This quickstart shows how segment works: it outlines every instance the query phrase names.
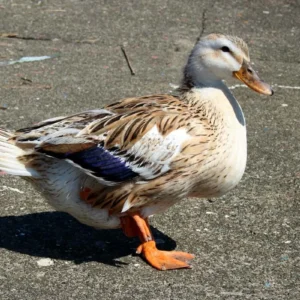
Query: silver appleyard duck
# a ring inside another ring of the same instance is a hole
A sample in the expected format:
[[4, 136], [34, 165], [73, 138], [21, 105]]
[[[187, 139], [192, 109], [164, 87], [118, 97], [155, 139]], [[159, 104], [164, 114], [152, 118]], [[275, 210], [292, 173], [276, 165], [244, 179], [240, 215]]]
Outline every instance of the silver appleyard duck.
[[20, 176], [33, 184], [44, 196], [53, 207], [70, 214], [83, 223], [98, 228], [121, 228], [128, 237], [138, 236], [141, 242], [137, 252], [143, 255], [146, 261], [154, 267], [161, 270], [188, 268], [193, 255], [183, 252], [158, 250], [148, 224], [148, 217], [164, 211], [178, 201], [190, 197], [215, 197], [223, 195], [237, 185], [245, 171], [247, 151], [245, 119], [239, 104], [222, 80], [234, 77], [261, 94], [272, 95], [272, 88], [260, 79], [251, 67], [247, 44], [239, 37], [217, 34], [210, 34], [199, 41], [192, 51], [184, 70], [184, 74], [178, 96], [159, 94], [125, 99], [101, 109], [87, 111], [68, 116], [53, 118], [13, 133], [0, 131], [0, 170], [8, 174]]

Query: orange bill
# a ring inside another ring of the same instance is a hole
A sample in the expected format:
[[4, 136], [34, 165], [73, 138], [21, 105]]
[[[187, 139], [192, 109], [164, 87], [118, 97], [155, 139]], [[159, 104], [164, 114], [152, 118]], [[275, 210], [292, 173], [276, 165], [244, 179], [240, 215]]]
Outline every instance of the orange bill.
[[267, 95], [273, 95], [273, 91], [270, 85], [266, 83], [259, 78], [257, 74], [252, 68], [247, 61], [244, 60], [242, 65], [239, 71], [237, 71], [233, 72], [233, 76], [238, 79], [244, 83], [249, 87], [255, 91], [262, 94]]

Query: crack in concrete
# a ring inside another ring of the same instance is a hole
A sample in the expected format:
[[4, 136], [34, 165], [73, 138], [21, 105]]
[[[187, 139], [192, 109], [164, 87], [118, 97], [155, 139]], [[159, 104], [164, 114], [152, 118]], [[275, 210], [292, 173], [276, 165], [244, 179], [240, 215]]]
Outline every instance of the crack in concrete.
[[12, 35], [10, 35], [12, 36], [7, 36], [4, 38], [14, 39], [27, 40], [42, 41], [52, 41], [52, 39], [48, 38], [39, 37], [27, 36]]
[[300, 64], [300, 61], [294, 60], [295, 61], [290, 60], [292, 61], [288, 60], [279, 60], [269, 59], [265, 59], [257, 58], [255, 61], [261, 62], [274, 63], [292, 64], [295, 65], [296, 63], [296, 65]]
[[[272, 87], [276, 87], [282, 89], [287, 89], [300, 90], [300, 86], [292, 86], [282, 85], [274, 83], [275, 84], [271, 84]], [[243, 84], [237, 84], [235, 85], [227, 87], [232, 90], [238, 88], [247, 88], [249, 87]]]
[[[207, 19], [208, 21], [207, 14], [209, 9], [208, 8], [204, 8], [203, 13], [202, 11], [202, 16], [201, 29], [200, 33], [196, 41], [196, 43], [202, 38], [205, 33], [206, 29]], [[213, 9], [215, 5], [215, 3], [218, 1], [214, 1], [211, 7], [209, 8], [212, 9]]]
[[100, 39], [86, 40], [68, 40], [60, 38], [55, 38], [57, 37], [51, 38], [40, 37], [28, 36], [23, 36], [14, 34], [5, 36], [1, 37], [3, 38], [20, 40], [37, 41], [45, 41], [47, 42], [60, 41], [64, 43], [73, 44], [95, 44]]
[[202, 13], [202, 17], [201, 30], [196, 42], [198, 42], [202, 37], [206, 28], [206, 21], [207, 21], [206, 17], [207, 9], [205, 8]]

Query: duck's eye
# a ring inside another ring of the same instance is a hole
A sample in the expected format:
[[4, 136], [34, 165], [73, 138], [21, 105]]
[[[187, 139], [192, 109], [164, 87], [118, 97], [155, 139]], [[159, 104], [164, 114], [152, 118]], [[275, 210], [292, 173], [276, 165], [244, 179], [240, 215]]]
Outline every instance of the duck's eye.
[[230, 49], [226, 46], [224, 46], [220, 49], [224, 52], [230, 52]]

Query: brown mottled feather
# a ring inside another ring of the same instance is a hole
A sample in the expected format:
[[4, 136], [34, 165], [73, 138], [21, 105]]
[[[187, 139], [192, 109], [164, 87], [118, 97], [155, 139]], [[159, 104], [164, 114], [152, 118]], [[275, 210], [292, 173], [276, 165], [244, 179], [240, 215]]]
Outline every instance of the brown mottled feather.
[[[178, 190], [176, 178], [180, 175], [183, 167], [196, 164], [199, 160], [196, 156], [207, 149], [209, 140], [208, 134], [212, 128], [206, 111], [203, 107], [195, 105], [191, 101], [168, 95], [154, 95], [144, 97], [128, 98], [107, 106], [104, 110], [79, 113], [68, 117], [61, 117], [56, 120], [47, 120], [32, 127], [18, 131], [14, 138], [17, 145], [27, 149], [31, 146], [34, 151], [53, 153], [72, 153], [84, 150], [103, 142], [106, 149], [117, 147], [121, 153], [129, 149], [156, 125], [162, 136], [166, 136], [171, 132], [177, 129], [183, 128], [194, 138], [182, 146], [182, 152], [175, 158], [171, 165], [173, 170], [169, 171], [164, 177], [164, 181], [169, 179], [170, 183], [173, 187], [174, 193]], [[126, 200], [131, 199], [132, 205], [139, 207], [145, 205], [148, 197], [145, 191], [146, 185], [142, 186], [126, 183], [119, 185], [118, 189], [102, 186], [90, 195], [88, 201], [95, 207], [108, 209], [112, 213], [120, 213]], [[161, 178], [150, 180], [149, 192], [161, 188]], [[135, 162], [141, 166], [147, 166], [148, 162], [141, 157]], [[160, 174], [160, 167], [152, 164], [153, 174]], [[36, 142], [41, 136], [44, 140], [36, 146]], [[204, 132], [198, 137], [199, 128], [203, 128]], [[70, 129], [78, 131], [68, 133]], [[60, 138], [59, 132], [63, 132]], [[31, 159], [30, 164], [35, 161]]]
[[[120, 224], [120, 217], [137, 210], [144, 218], [162, 212], [185, 197], [214, 197], [222, 195], [233, 188], [240, 180], [245, 169], [247, 153], [245, 123], [241, 109], [233, 96], [222, 82], [225, 73], [224, 65], [228, 60], [222, 60], [221, 71], [213, 64], [215, 59], [218, 64], [218, 57], [222, 55], [217, 41], [196, 44], [190, 56], [184, 72], [184, 78], [176, 96], [168, 95], [154, 95], [128, 98], [109, 105], [102, 109], [82, 112], [77, 114], [50, 119], [18, 131], [10, 136], [0, 131], [0, 148], [8, 151], [0, 159], [3, 170], [11, 170], [11, 174], [22, 176], [33, 183], [56, 209], [68, 212], [82, 222], [97, 228], [117, 228]], [[221, 39], [222, 44], [225, 38], [235, 44], [232, 55], [237, 62], [234, 71], [241, 61], [248, 60], [249, 56], [247, 45], [240, 39], [235, 37], [213, 34], [200, 39]], [[231, 65], [226, 75], [232, 76]]]

